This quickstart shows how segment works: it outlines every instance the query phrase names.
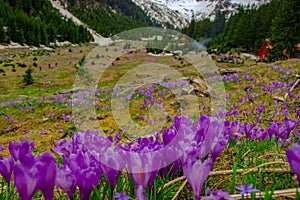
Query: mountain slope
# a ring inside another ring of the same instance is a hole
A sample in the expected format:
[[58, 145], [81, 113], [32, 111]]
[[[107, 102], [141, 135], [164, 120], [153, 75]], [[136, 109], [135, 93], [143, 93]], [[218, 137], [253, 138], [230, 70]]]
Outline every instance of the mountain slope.
[[154, 26], [159, 26], [155, 21], [150, 19], [139, 7], [130, 0], [88, 0], [84, 1], [78, 0], [61, 0], [62, 3], [67, 9], [71, 13], [98, 33], [105, 37], [109, 37], [118, 33], [135, 28], [141, 27]]
[[264, 3], [270, 2], [270, 0], [131, 0], [134, 2], [144, 10], [144, 12], [157, 21], [163, 24], [171, 24], [179, 28], [186, 26], [190, 22], [192, 18], [198, 19], [209, 18], [214, 19], [216, 15], [219, 11], [225, 12], [227, 16], [231, 15], [232, 13], [236, 12], [240, 5], [244, 5], [245, 6], [251, 4], [260, 5]]
[[85, 27], [90, 33], [93, 37], [95, 43], [101, 44], [105, 44], [110, 41], [107, 39], [109, 38], [105, 38], [100, 35], [90, 28], [88, 27], [77, 18], [74, 15], [64, 8], [64, 7], [60, 2], [52, 0], [50, 0], [51, 3], [54, 8], [58, 9], [59, 12], [64, 16], [65, 16], [70, 19], [76, 24], [85, 26]]
[[68, 41], [74, 43], [83, 43], [92, 41], [93, 38], [83, 26], [74, 24], [71, 20], [65, 19], [56, 9], [52, 7], [49, 1], [41, 0], [30, 1], [16, 0], [0, 0], [0, 42], [8, 42], [12, 41], [20, 44], [24, 44], [38, 46], [42, 44], [48, 46], [52, 43]]

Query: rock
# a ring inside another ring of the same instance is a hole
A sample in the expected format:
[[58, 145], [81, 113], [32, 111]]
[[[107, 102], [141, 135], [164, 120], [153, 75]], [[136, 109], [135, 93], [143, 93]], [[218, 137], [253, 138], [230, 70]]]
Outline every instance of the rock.
[[243, 71], [241, 69], [237, 68], [230, 68], [220, 69], [221, 68], [218, 69], [220, 74], [223, 75], [233, 74], [237, 73], [241, 73]]
[[189, 80], [189, 84], [192, 86], [192, 90], [189, 91], [189, 94], [195, 94], [196, 96], [203, 97], [209, 97], [210, 95], [208, 88], [208, 86], [206, 82], [202, 79], [199, 77], [194, 77], [196, 78], [190, 78]]
[[[183, 85], [179, 90], [181, 90], [178, 92], [182, 95], [195, 95], [199, 97], [210, 97], [209, 88], [207, 84], [203, 79], [204, 78], [198, 77], [192, 77], [187, 80], [188, 84]], [[175, 102], [172, 103], [176, 104]]]

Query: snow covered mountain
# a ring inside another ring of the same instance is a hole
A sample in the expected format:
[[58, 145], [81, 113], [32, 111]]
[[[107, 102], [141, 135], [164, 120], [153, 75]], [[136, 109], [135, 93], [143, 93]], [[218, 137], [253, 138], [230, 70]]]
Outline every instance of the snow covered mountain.
[[152, 19], [161, 23], [165, 25], [170, 24], [176, 27], [180, 28], [186, 26], [191, 20], [193, 16], [197, 19], [209, 18], [213, 19], [218, 11], [225, 11], [227, 14], [227, 16], [230, 15], [236, 11], [240, 5], [245, 5], [254, 4], [259, 6], [264, 3], [270, 2], [272, 0], [131, 0], [143, 9]]

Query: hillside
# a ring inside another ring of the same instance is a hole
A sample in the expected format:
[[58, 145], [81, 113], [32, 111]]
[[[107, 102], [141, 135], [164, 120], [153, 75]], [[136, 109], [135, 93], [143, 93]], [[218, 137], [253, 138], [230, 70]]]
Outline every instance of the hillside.
[[300, 24], [299, 20], [300, 16], [299, 9], [300, 11], [299, 2], [296, 0], [291, 1], [285, 0], [274, 0], [269, 3], [263, 5], [258, 8], [249, 6], [239, 8], [238, 12], [232, 16], [226, 21], [225, 13], [219, 13], [215, 20], [206, 19], [198, 21], [192, 20], [188, 27], [182, 29], [182, 32], [199, 41], [210, 47], [210, 49], [217, 49], [217, 53], [232, 53], [251, 52], [257, 55], [266, 39], [267, 39], [269, 47], [268, 52], [270, 56], [265, 59], [275, 60], [299, 56], [300, 44]]
[[228, 52], [232, 49], [241, 49], [248, 52], [253, 51], [258, 53], [266, 39], [266, 37], [271, 48], [268, 49], [270, 60], [275, 60], [299, 56], [299, 52], [300, 48], [296, 46], [300, 43], [300, 24], [299, 20], [300, 16], [300, 5], [298, 0], [274, 0], [270, 3], [262, 6], [258, 9], [244, 8], [239, 10], [239, 11], [236, 15], [232, 16], [226, 24], [223, 32], [216, 36], [211, 43], [212, 48], [217, 48], [224, 52]]
[[92, 41], [93, 39], [91, 35], [84, 26], [75, 24], [72, 20], [66, 19], [55, 9], [52, 6], [48, 0], [45, 1], [41, 0], [30, 1], [26, 2], [18, 0], [0, 0], [0, 42], [8, 42], [12, 41], [17, 43], [37, 46], [41, 45], [50, 46], [52, 43], [68, 41], [72, 43], [84, 43]]
[[83, 22], [88, 25], [98, 33], [105, 37], [108, 37], [124, 31], [129, 30], [134, 28], [152, 26], [159, 26], [156, 22], [152, 20], [137, 6], [129, 0], [113, 0], [99, 1], [95, 0], [85, 1], [80, 1], [69, 0], [65, 1], [61, 1], [70, 12]]
[[99, 34], [94, 30], [89, 27], [85, 24], [84, 24], [77, 18], [64, 7], [65, 6], [60, 3], [62, 2], [51, 0], [50, 1], [51, 3], [54, 8], [58, 9], [59, 12], [64, 16], [65, 16], [73, 21], [75, 24], [84, 26], [89, 32], [92, 36], [94, 41], [94, 43], [101, 44], [107, 44], [105, 43], [109, 42], [109, 38], [105, 38]]

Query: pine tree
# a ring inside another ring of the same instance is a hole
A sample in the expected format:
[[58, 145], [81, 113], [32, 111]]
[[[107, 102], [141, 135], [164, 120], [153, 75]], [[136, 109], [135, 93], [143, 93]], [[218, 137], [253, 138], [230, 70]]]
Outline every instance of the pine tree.
[[8, 28], [8, 30], [9, 36], [11, 41], [17, 42], [18, 38], [17, 32], [18, 30], [17, 24], [15, 20], [15, 17], [12, 23]]
[[[0, 42], [8, 40], [21, 43], [25, 43], [29, 45], [34, 45], [38, 46], [41, 44], [48, 46], [50, 42], [55, 42], [59, 34], [60, 38], [61, 42], [62, 41], [66, 40], [69, 36], [73, 34], [74, 36], [72, 40], [76, 43], [81, 42], [91, 41], [91, 35], [87, 31], [85, 27], [81, 32], [82, 37], [80, 40], [78, 33], [79, 26], [73, 23], [72, 20], [68, 20], [68, 22], [61, 18], [61, 14], [52, 7], [49, 1], [41, 0], [0, 0]], [[3, 26], [7, 27], [7, 32], [3, 31]]]
[[0, 19], [0, 42], [1, 42], [5, 41], [6, 35], [5, 34], [4, 25], [2, 19]]
[[[230, 48], [235, 47], [236, 47], [235, 40], [237, 36], [234, 33], [238, 23], [240, 16], [238, 12], [237, 14], [233, 15], [230, 19], [226, 24], [224, 30], [225, 31], [224, 40], [225, 44], [223, 45]], [[240, 10], [239, 12], [241, 12]]]
[[47, 31], [45, 25], [42, 25], [41, 30], [41, 43], [44, 45], [49, 46], [49, 43]]
[[196, 27], [195, 23], [196, 24], [194, 16], [193, 16], [188, 29], [187, 35], [188, 35], [193, 38], [194, 38], [195, 34], [195, 25]]
[[34, 25], [34, 28], [33, 29], [35, 38], [34, 39], [34, 44], [35, 46], [39, 46], [41, 43], [41, 28], [40, 21], [35, 21], [33, 25]]
[[300, 26], [299, 22], [300, 18], [299, 12], [300, 8], [299, 0], [281, 0], [278, 7], [278, 11], [276, 13], [274, 20], [272, 21], [271, 32], [271, 40], [274, 47], [275, 47], [274, 52], [280, 55], [287, 54], [285, 55], [289, 58], [294, 56], [296, 52], [295, 44], [299, 42]]
[[34, 69], [30, 68], [26, 70], [24, 75], [23, 76], [23, 82], [27, 85], [31, 85], [34, 81], [32, 75], [33, 70]]
[[49, 24], [47, 27], [47, 32], [49, 36], [49, 41], [52, 42], [56, 42], [57, 34], [57, 30], [54, 26], [53, 24]]
[[25, 43], [24, 32], [21, 28], [17, 33], [17, 42], [18, 42], [22, 45]]
[[225, 17], [225, 13], [222, 13], [219, 11], [216, 16], [216, 18], [214, 22], [214, 29], [213, 36], [214, 36], [220, 33], [224, 30], [226, 18]]

